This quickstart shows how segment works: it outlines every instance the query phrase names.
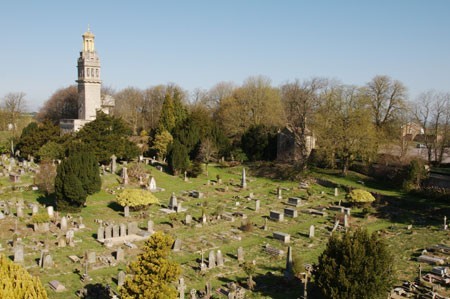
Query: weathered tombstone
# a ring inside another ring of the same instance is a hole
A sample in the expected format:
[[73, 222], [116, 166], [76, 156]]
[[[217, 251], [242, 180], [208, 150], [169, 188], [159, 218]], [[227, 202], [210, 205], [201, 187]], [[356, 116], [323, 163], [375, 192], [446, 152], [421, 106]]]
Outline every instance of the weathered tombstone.
[[182, 204], [182, 202], [178, 202], [176, 207], [175, 209], [177, 213], [179, 213], [183, 211]]
[[49, 217], [52, 218], [54, 217], [54, 210], [53, 206], [47, 206], [47, 212]]
[[138, 226], [137, 222], [131, 222], [129, 223], [128, 224], [128, 233], [129, 235], [134, 234], [136, 234], [137, 233], [139, 229], [138, 230]]
[[72, 230], [68, 230], [66, 233], [66, 241], [69, 245], [69, 246], [73, 247], [75, 246], [74, 241], [74, 231]]
[[168, 208], [174, 210], [175, 210], [178, 205], [177, 201], [177, 197], [176, 197], [174, 192], [172, 192], [172, 194], [170, 198]]
[[67, 244], [65, 236], [62, 236], [58, 238], [58, 247], [62, 248], [66, 247]]
[[284, 215], [288, 217], [294, 218], [298, 217], [298, 213], [296, 209], [292, 208], [284, 208]]
[[216, 260], [218, 268], [219, 267], [220, 267], [224, 265], [224, 258], [222, 253], [221, 250], [217, 250]]
[[298, 207], [302, 204], [301, 199], [302, 198], [294, 197], [289, 197], [288, 199], [288, 203], [286, 204], [291, 205], [297, 207]]
[[122, 223], [119, 225], [120, 229], [120, 237], [123, 237], [127, 236], [127, 225], [124, 223]]
[[116, 253], [116, 261], [123, 261], [125, 258], [125, 254], [123, 249], [121, 248], [123, 247], [118, 247]]
[[187, 225], [191, 224], [192, 220], [192, 215], [188, 214], [186, 214], [185, 219], [185, 224]]
[[92, 251], [91, 251], [87, 253], [87, 261], [89, 264], [93, 264], [96, 263], [96, 252]]
[[112, 227], [113, 229], [112, 225], [107, 225], [109, 226], [105, 227], [105, 239], [109, 239], [112, 238]]
[[61, 219], [60, 224], [60, 228], [62, 231], [66, 231], [68, 227], [67, 219], [66, 216], [63, 216]]
[[23, 207], [19, 205], [17, 206], [16, 215], [19, 219], [20, 218], [24, 217]]
[[130, 209], [128, 205], [124, 207], [124, 217], [130, 217]]
[[260, 209], [260, 200], [256, 200], [255, 203], [255, 210], [257, 213]]
[[154, 232], [154, 222], [152, 220], [148, 220], [147, 223], [147, 232], [151, 233], [152, 235]]
[[208, 267], [209, 269], [213, 269], [216, 265], [215, 256], [214, 251], [211, 250], [209, 253], [208, 260]]
[[123, 183], [124, 185], [128, 185], [129, 180], [127, 172], [127, 167], [124, 166], [122, 169], [122, 175]]
[[126, 276], [126, 273], [123, 271], [119, 271], [117, 278], [118, 284], [119, 287], [124, 285], [125, 280]]
[[309, 238], [314, 238], [315, 236], [315, 229], [314, 225], [311, 225], [309, 231]]
[[156, 182], [154, 177], [152, 177], [154, 176], [150, 177], [148, 188], [149, 191], [156, 191], [157, 189], [157, 187]]
[[117, 164], [116, 162], [117, 158], [115, 155], [112, 155], [111, 158], [111, 173], [115, 173], [116, 172]]
[[243, 247], [240, 246], [237, 250], [237, 256], [238, 262], [243, 262], [244, 260], [244, 251]]
[[279, 232], [273, 232], [273, 238], [281, 241], [284, 243], [289, 243], [290, 241], [290, 234]]
[[344, 227], [347, 228], [349, 227], [348, 218], [347, 214], [344, 214]]
[[241, 188], [245, 189], [247, 187], [246, 176], [245, 168], [243, 168], [242, 173], [241, 184]]
[[104, 242], [105, 236], [105, 227], [104, 229], [103, 225], [100, 225], [97, 231], [97, 240], [102, 242], [103, 240]]
[[54, 263], [51, 255], [48, 252], [43, 255], [43, 258], [41, 267], [44, 268], [52, 268], [54, 265]]
[[190, 299], [197, 299], [197, 291], [195, 289], [191, 289], [190, 294]]
[[181, 239], [177, 238], [174, 242], [172, 249], [175, 252], [177, 252], [181, 250]]
[[185, 292], [186, 286], [184, 280], [185, 279], [181, 277], [180, 276], [178, 285], [177, 289], [179, 294], [178, 298], [180, 299], [184, 299], [185, 297]]
[[37, 214], [39, 210], [39, 206], [37, 204], [33, 204], [32, 207], [32, 215], [36, 215]]
[[208, 299], [211, 297], [211, 283], [208, 281], [205, 285], [205, 294], [203, 298]]
[[22, 244], [15, 244], [14, 247], [14, 262], [19, 263], [25, 262], [24, 261], [24, 248]]
[[112, 232], [112, 237], [115, 238], [120, 237], [120, 229], [119, 225], [113, 225]]
[[337, 197], [339, 195], [338, 188], [334, 188], [334, 196]]
[[282, 199], [282, 191], [281, 187], [278, 186], [277, 189], [277, 199], [280, 200]]
[[280, 222], [284, 220], [284, 214], [280, 212], [276, 211], [270, 211], [270, 216], [269, 214], [270, 219], [276, 221]]
[[264, 223], [263, 230], [266, 231], [268, 230], [268, 223], [267, 218], [264, 218], [265, 223], [264, 221]]
[[286, 268], [284, 272], [284, 278], [288, 280], [289, 280], [293, 279], [294, 275], [293, 270], [293, 264], [292, 253], [292, 249], [289, 245], [286, 260]]

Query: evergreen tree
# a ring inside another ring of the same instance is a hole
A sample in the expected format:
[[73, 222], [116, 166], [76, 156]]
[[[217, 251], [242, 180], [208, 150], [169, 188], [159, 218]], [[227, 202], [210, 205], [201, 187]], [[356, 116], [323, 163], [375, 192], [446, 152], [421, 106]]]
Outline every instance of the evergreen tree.
[[174, 140], [170, 151], [168, 157], [168, 162], [169, 166], [171, 169], [173, 174], [176, 175], [188, 169], [189, 165], [189, 160], [188, 151], [186, 147], [177, 140]]
[[70, 208], [79, 209], [85, 204], [87, 196], [99, 191], [101, 186], [101, 180], [99, 174], [98, 164], [94, 156], [91, 152], [81, 151], [70, 153], [70, 155], [57, 167], [57, 175], [55, 179], [55, 191], [57, 206], [62, 209], [68, 209]]
[[59, 127], [55, 125], [49, 121], [46, 121], [40, 124], [33, 122], [23, 129], [19, 141], [17, 145], [17, 149], [21, 151], [21, 156], [26, 158], [29, 155], [33, 156], [40, 159], [39, 151], [42, 146], [47, 143], [57, 141], [60, 137], [60, 132]]
[[131, 263], [127, 270], [134, 276], [126, 278], [124, 285], [120, 289], [121, 298], [126, 299], [172, 299], [177, 298], [177, 292], [171, 284], [177, 279], [181, 271], [179, 265], [173, 262], [168, 259], [174, 241], [171, 237], [160, 232], [155, 232], [145, 244], [143, 249], [143, 253], [138, 256], [137, 260]]
[[0, 298], [17, 299], [21, 299], [25, 298], [30, 299], [46, 299], [48, 298], [47, 294], [38, 277], [33, 277], [20, 265], [14, 263], [7, 258], [2, 254], [0, 254]]
[[333, 234], [330, 239], [325, 250], [320, 256], [314, 272], [315, 281], [325, 298], [342, 299], [368, 299], [385, 298], [387, 290], [389, 289], [393, 275], [392, 263], [393, 259], [384, 242], [378, 237], [376, 233], [369, 235], [367, 231], [362, 229], [358, 229], [353, 232], [348, 232], [340, 236], [337, 234]]

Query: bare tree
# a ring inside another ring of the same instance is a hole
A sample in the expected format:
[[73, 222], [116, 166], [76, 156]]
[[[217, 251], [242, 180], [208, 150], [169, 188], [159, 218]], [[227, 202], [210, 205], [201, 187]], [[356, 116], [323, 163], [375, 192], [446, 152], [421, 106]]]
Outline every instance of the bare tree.
[[314, 78], [307, 81], [301, 82], [297, 80], [291, 83], [284, 84], [281, 88], [281, 98], [284, 108], [288, 126], [294, 134], [295, 144], [299, 149], [300, 157], [299, 161], [301, 168], [306, 167], [306, 161], [309, 154], [307, 146], [307, 135], [311, 134], [314, 118], [314, 114], [319, 104], [321, 93], [327, 85], [327, 80], [318, 78]]
[[142, 91], [136, 88], [129, 87], [115, 94], [115, 100], [116, 98], [115, 105], [114, 114], [117, 116], [122, 117], [126, 123], [130, 126], [135, 136], [138, 132], [138, 129], [143, 127], [144, 96]]
[[414, 106], [414, 110], [413, 110], [416, 121], [420, 124], [423, 130], [423, 138], [422, 140], [427, 150], [427, 157], [428, 163], [431, 163], [432, 159], [433, 139], [430, 133], [430, 129], [432, 120], [432, 116], [433, 102], [434, 92], [428, 91], [429, 92], [423, 93], [419, 96], [417, 101]]
[[44, 104], [37, 114], [37, 118], [39, 121], [43, 121], [47, 119], [55, 124], [59, 124], [60, 119], [73, 119], [78, 117], [78, 90], [76, 85], [71, 85], [71, 86], [57, 90]]
[[8, 93], [5, 97], [3, 102], [4, 106], [4, 111], [8, 120], [8, 126], [11, 130], [14, 138], [17, 137], [18, 131], [18, 121], [22, 113], [24, 113], [26, 109], [26, 104], [25, 93], [21, 92], [15, 93]]

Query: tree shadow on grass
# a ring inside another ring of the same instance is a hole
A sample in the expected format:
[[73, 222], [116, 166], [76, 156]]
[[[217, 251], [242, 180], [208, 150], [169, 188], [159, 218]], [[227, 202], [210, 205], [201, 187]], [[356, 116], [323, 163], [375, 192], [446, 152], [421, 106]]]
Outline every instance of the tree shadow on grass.
[[116, 202], [115, 201], [111, 201], [108, 203], [108, 207], [112, 209], [113, 211], [118, 212], [123, 212], [123, 207]]
[[56, 200], [55, 193], [53, 193], [45, 197], [44, 193], [37, 198], [37, 202], [42, 205], [49, 206], [56, 206]]
[[85, 285], [78, 296], [81, 298], [88, 299], [107, 299], [111, 298], [111, 290], [109, 286], [110, 285], [104, 285], [100, 283], [95, 283], [97, 284], [89, 284]]

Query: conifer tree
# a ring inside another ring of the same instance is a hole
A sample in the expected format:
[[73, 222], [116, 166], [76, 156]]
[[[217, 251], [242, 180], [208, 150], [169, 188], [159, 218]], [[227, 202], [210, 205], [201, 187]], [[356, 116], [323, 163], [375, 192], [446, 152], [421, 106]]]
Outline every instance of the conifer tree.
[[176, 175], [188, 169], [189, 165], [189, 160], [188, 151], [185, 145], [181, 144], [178, 140], [175, 139], [172, 145], [172, 147], [169, 153], [168, 158], [169, 167], [170, 167], [174, 175]]
[[155, 232], [145, 244], [143, 249], [143, 253], [138, 256], [137, 260], [131, 263], [127, 271], [134, 275], [127, 277], [124, 284], [120, 289], [121, 299], [172, 299], [177, 298], [177, 290], [170, 284], [177, 279], [180, 274], [180, 266], [168, 259], [174, 240], [171, 237], [160, 232]]
[[0, 254], [0, 298], [17, 299], [21, 299], [25, 298], [30, 299], [46, 299], [48, 298], [47, 294], [38, 277], [33, 277], [21, 266], [11, 261], [2, 254]]
[[393, 259], [384, 242], [380, 239], [376, 233], [370, 235], [366, 230], [358, 229], [353, 232], [346, 232], [341, 236], [335, 233], [331, 237], [324, 252], [320, 256], [314, 271], [315, 281], [325, 298], [342, 299], [359, 299], [364, 298], [368, 299], [385, 298], [387, 292], [389, 288], [393, 274], [392, 264]]

